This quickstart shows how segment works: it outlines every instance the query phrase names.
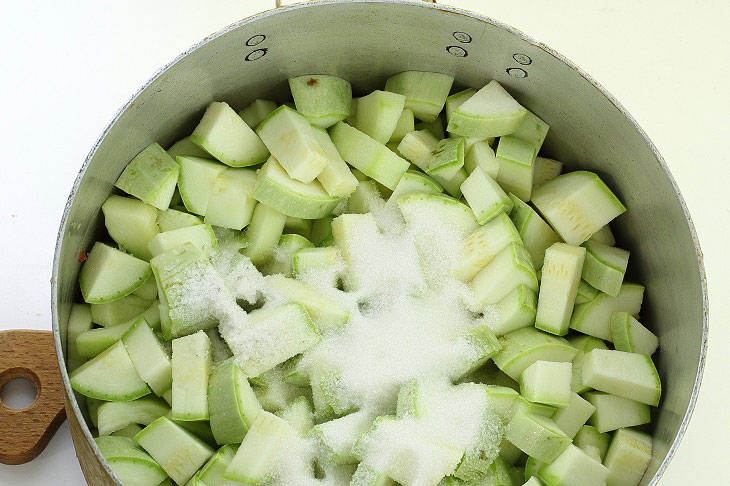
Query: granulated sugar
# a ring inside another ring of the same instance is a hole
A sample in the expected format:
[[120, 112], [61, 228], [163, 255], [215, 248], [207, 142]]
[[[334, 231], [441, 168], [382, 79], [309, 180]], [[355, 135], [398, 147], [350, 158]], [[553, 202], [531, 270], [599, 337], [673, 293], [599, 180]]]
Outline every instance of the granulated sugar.
[[[351, 232], [348, 243], [350, 259], [347, 271], [357, 274], [358, 287], [345, 293], [333, 287], [333, 274], [312, 275], [306, 279], [311, 288], [337, 303], [351, 316], [344, 328], [326, 331], [321, 341], [305, 350], [298, 368], [313, 380], [328, 376], [326, 396], [317, 399], [334, 401], [328, 405], [378, 416], [395, 413], [399, 390], [417, 379], [424, 380], [427, 397], [424, 414], [382, 420], [361, 446], [365, 462], [376, 471], [385, 471], [403, 485], [436, 485], [445, 474], [450, 474], [466, 452], [478, 450], [481, 458], [494, 458], [503, 435], [499, 421], [489, 409], [484, 391], [477, 385], [452, 385], [470, 364], [481, 358], [465, 336], [474, 327], [494, 319], [493, 311], [483, 315], [468, 286], [451, 276], [454, 262], [459, 256], [469, 224], [452, 225], [443, 213], [425, 203], [406, 224], [394, 203], [375, 202], [372, 213], [378, 228], [364, 226]], [[244, 243], [228, 234], [220, 243], [221, 252], [213, 258], [213, 267], [226, 288], [214, 287], [215, 295], [207, 295], [210, 310], [220, 322], [219, 330], [230, 346], [236, 362], [245, 363], [260, 355], [260, 347], [276, 348], [282, 343], [260, 336], [252, 339], [249, 317], [235, 302], [236, 298], [252, 303], [264, 300], [262, 312], [291, 300], [272, 290], [272, 280], [281, 276], [264, 277], [239, 250]], [[314, 476], [315, 461], [325, 470], [334, 468], [314, 439], [297, 438], [288, 442], [273, 465], [271, 485], [322, 486], [348, 484], [346, 468], [320, 478]], [[355, 427], [330, 428], [328, 440], [338, 444], [351, 444], [370, 429], [369, 420]], [[273, 349], [266, 358], [275, 359]]]
[[394, 405], [399, 387], [419, 376], [436, 374], [451, 380], [465, 361], [473, 357], [462, 339], [466, 332], [479, 324], [479, 316], [474, 314], [468, 287], [451, 276], [450, 270], [465, 238], [458, 228], [452, 228], [436, 214], [428, 214], [429, 207], [424, 204], [422, 217], [412, 225], [395, 218], [385, 209], [374, 213], [380, 232], [364, 225], [362, 231], [353, 231], [347, 243], [351, 254], [350, 271], [358, 273], [359, 308], [353, 310], [349, 325], [340, 333], [329, 337], [308, 353], [304, 362], [318, 368], [317, 373], [340, 372], [344, 395], [358, 397], [360, 408], [371, 407], [385, 409]]
[[409, 403], [399, 405], [399, 413], [404, 412], [398, 418], [378, 421], [373, 431], [368, 433], [359, 445], [364, 463], [374, 470], [393, 478], [404, 484], [436, 484], [441, 478], [454, 472], [464, 454], [476, 453], [485, 460], [491, 460], [496, 457], [503, 432], [501, 423], [495, 414], [489, 410], [485, 392], [479, 385], [465, 384], [455, 386], [445, 382], [422, 379], [409, 384], [399, 399]]
[[219, 328], [222, 335], [234, 353], [233, 359], [247, 376], [254, 377], [268, 371], [277, 365], [309, 349], [321, 339], [302, 304], [292, 303], [273, 308], [264, 308], [254, 311], [245, 318], [232, 319], [228, 318], [221, 322]]
[[223, 278], [228, 289], [237, 299], [241, 299], [251, 304], [256, 303], [260, 295], [260, 291], [265, 285], [263, 276], [253, 264], [249, 258], [241, 254], [244, 244], [240, 237], [230, 233], [223, 233], [223, 237], [219, 241], [220, 252], [214, 256], [212, 261], [214, 266]]
[[209, 262], [205, 261], [194, 264], [185, 270], [180, 279], [182, 283], [173, 288], [168, 290], [168, 301], [170, 305], [169, 313], [172, 320], [181, 323], [181, 327], [191, 327], [218, 317], [215, 309], [228, 309], [235, 300], [229, 290], [220, 274], [213, 267]]

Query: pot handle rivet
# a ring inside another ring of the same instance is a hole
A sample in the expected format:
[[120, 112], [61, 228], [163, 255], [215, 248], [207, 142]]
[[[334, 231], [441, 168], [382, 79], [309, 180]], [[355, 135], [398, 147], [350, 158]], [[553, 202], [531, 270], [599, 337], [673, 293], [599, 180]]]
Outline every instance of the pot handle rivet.
[[47, 331], [27, 330], [0, 331], [0, 390], [8, 382], [17, 378], [23, 378], [33, 383], [37, 390], [36, 400], [29, 406], [23, 409], [15, 410], [0, 402], [0, 464], [22, 464], [30, 461], [41, 453], [65, 418], [64, 397], [52, 332]]

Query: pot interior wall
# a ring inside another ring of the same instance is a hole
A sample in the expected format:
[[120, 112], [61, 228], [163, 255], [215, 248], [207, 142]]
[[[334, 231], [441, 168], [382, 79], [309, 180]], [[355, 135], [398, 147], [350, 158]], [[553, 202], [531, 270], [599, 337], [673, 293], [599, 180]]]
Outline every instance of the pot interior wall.
[[472, 16], [422, 5], [366, 2], [326, 3], [263, 14], [206, 43], [173, 64], [131, 102], [97, 147], [70, 206], [58, 256], [57, 299], [59, 330], [64, 330], [71, 303], [77, 298], [78, 257], [100, 232], [100, 206], [113, 190], [112, 184], [130, 159], [151, 142], [158, 141], [165, 146], [190, 133], [209, 101], [224, 100], [239, 110], [256, 98], [287, 99], [287, 77], [311, 73], [335, 74], [350, 80], [356, 93], [381, 88], [386, 77], [404, 70], [437, 71], [454, 75], [460, 85], [479, 88], [492, 78], [501, 82], [520, 102], [552, 125], [544, 151], [565, 163], [568, 170], [582, 168], [598, 172], [630, 210], [613, 224], [621, 246], [631, 250], [630, 278], [648, 286], [641, 319], [661, 337], [661, 348], [656, 358], [664, 387], [664, 398], [655, 416], [655, 458], [644, 481], [645, 485], [655, 475], [673, 442], [687, 410], [699, 366], [702, 346], [703, 300], [701, 277], [691, 231], [676, 191], [651, 148], [627, 117], [598, 88], [555, 56], [508, 30]]

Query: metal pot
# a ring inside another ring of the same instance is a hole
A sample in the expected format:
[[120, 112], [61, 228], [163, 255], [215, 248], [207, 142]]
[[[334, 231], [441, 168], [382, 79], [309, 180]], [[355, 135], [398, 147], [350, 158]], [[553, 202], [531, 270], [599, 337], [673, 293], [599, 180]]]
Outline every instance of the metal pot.
[[127, 162], [148, 144], [157, 140], [164, 146], [191, 132], [209, 102], [223, 99], [238, 109], [258, 97], [283, 100], [288, 92], [287, 77], [309, 73], [329, 73], [350, 79], [356, 92], [381, 88], [386, 77], [404, 70], [436, 71], [454, 75], [459, 85], [480, 87], [493, 78], [503, 84], [521, 103], [547, 121], [552, 126], [544, 150], [565, 163], [567, 170], [586, 169], [598, 172], [630, 210], [612, 225], [623, 246], [632, 251], [629, 277], [647, 285], [642, 319], [661, 339], [661, 348], [655, 359], [666, 391], [654, 418], [654, 457], [642, 484], [655, 484], [665, 470], [686, 428], [696, 400], [705, 357], [707, 333], [707, 293], [701, 252], [687, 208], [661, 156], [640, 127], [616, 100], [583, 71], [551, 49], [508, 26], [476, 14], [422, 2], [387, 0], [324, 1], [269, 11], [247, 18], [202, 41], [163, 68], [120, 110], [93, 147], [80, 172], [66, 206], [56, 246], [52, 280], [53, 329], [74, 443], [88, 482], [96, 486], [119, 484], [97, 449], [68, 379], [63, 355], [65, 330], [72, 302], [78, 301], [79, 256], [101, 232], [100, 208]]

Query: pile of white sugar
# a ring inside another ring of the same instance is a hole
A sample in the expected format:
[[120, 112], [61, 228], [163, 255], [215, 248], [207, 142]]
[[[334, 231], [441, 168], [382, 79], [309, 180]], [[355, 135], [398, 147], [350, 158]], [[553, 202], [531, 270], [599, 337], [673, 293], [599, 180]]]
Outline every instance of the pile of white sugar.
[[[465, 235], [427, 205], [407, 224], [393, 204], [382, 204], [372, 211], [377, 227], [365, 226], [351, 234], [349, 271], [356, 273], [358, 288], [344, 293], [332, 288], [332, 274], [307, 279], [308, 284], [349, 309], [350, 319], [345, 328], [325, 333], [320, 342], [304, 353], [298, 369], [311, 377], [336, 376], [328, 382], [329, 398], [373, 416], [393, 415], [371, 431], [373, 426], [333, 428], [328, 439], [337, 444], [355, 444], [364, 433], [370, 431], [359, 443], [359, 458], [375, 471], [388, 470], [390, 476], [405, 485], [437, 485], [445, 470], [450, 475], [464, 454], [478, 449], [481, 457], [495, 458], [502, 439], [501, 423], [489, 409], [484, 391], [477, 385], [451, 385], [481, 356], [466, 336], [469, 330], [495, 317], [474, 303], [468, 286], [452, 277], [450, 270], [461, 251]], [[237, 359], [252, 351], [249, 343], [241, 343], [241, 330], [246, 328], [248, 316], [235, 302], [264, 302], [264, 309], [283, 303], [269, 287], [269, 281], [239, 251], [243, 244], [231, 233], [219, 233], [221, 251], [213, 259], [213, 271], [198, 276], [188, 299], [200, 313], [201, 303], [220, 323], [219, 329]], [[289, 441], [273, 467], [271, 485], [348, 485], [355, 465], [340, 466], [327, 463], [315, 438], [298, 437]], [[400, 390], [418, 379], [430, 397], [423, 415], [394, 418]], [[315, 476], [315, 463], [320, 470]]]

